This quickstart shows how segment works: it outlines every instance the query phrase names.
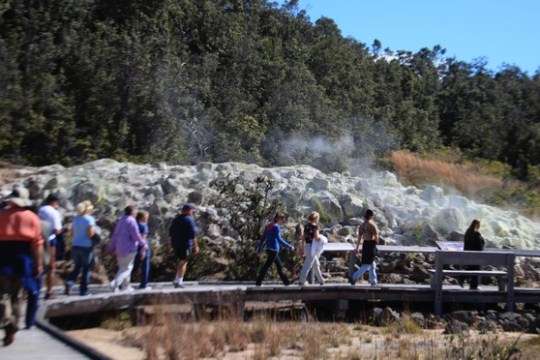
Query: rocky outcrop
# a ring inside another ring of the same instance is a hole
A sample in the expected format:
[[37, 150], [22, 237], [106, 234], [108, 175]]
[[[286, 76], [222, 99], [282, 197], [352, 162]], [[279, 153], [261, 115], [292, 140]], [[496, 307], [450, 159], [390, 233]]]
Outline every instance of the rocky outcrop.
[[[144, 165], [121, 163], [107, 158], [93, 162], [68, 168], [57, 165], [35, 168], [2, 169], [3, 181], [14, 180], [0, 188], [2, 195], [9, 193], [16, 182], [26, 186], [34, 200], [40, 201], [52, 192], [59, 193], [63, 198], [60, 209], [68, 223], [78, 202], [91, 199], [96, 208], [94, 215], [107, 234], [126, 205], [133, 204], [150, 212], [150, 237], [159, 243], [164, 242], [170, 222], [183, 203], [190, 202], [198, 206], [197, 220], [203, 238], [215, 256], [222, 253], [224, 246], [233, 246], [239, 235], [230, 225], [230, 208], [216, 206], [212, 199], [215, 193], [209, 182], [228, 176], [253, 179], [261, 175], [271, 178], [275, 185], [271, 195], [283, 199], [290, 215], [288, 233], [293, 234], [295, 224], [303, 222], [310, 211], [319, 211], [331, 241], [355, 241], [356, 229], [366, 208], [374, 209], [382, 237], [390, 244], [433, 244], [438, 240], [459, 240], [473, 217], [482, 220], [481, 232], [491, 246], [511, 245], [516, 248], [540, 248], [540, 225], [515, 213], [476, 203], [460, 196], [448, 195], [439, 187], [431, 186], [423, 190], [402, 186], [394, 174], [387, 172], [362, 172], [367, 176], [354, 176], [349, 173], [325, 174], [309, 166], [265, 168], [250, 164], [234, 163], [202, 163], [195, 166], [168, 165], [164, 163]], [[408, 265], [401, 279], [415, 281], [425, 275], [420, 265]], [[217, 270], [226, 266], [226, 261], [218, 261], [211, 266]], [[396, 265], [383, 261], [380, 267], [396, 269]]]

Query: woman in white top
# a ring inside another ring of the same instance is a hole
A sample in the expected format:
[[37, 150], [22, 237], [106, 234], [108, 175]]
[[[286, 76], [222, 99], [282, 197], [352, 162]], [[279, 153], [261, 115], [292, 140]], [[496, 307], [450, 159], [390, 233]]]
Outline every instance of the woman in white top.
[[320, 285], [324, 285], [324, 279], [321, 274], [319, 257], [322, 252], [323, 241], [326, 240], [319, 232], [319, 225], [320, 215], [316, 212], [312, 212], [308, 217], [308, 223], [304, 226], [303, 243], [303, 254], [305, 257], [304, 263], [299, 278], [299, 285], [303, 286], [310, 270], [313, 270], [317, 281]]

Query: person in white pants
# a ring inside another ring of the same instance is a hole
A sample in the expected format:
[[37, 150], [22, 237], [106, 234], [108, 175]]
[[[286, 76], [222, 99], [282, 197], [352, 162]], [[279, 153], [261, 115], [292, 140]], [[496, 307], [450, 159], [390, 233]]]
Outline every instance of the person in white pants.
[[323, 250], [324, 242], [328, 240], [319, 233], [319, 224], [320, 216], [318, 212], [312, 212], [308, 217], [308, 223], [304, 226], [303, 243], [303, 255], [305, 258], [299, 279], [299, 285], [304, 286], [309, 271], [312, 270], [317, 281], [320, 285], [324, 285], [324, 279], [321, 274], [319, 257]]
[[116, 255], [118, 267], [118, 270], [110, 285], [111, 290], [115, 292], [120, 291], [132, 291], [133, 289], [129, 283], [138, 246], [142, 247], [141, 256], [141, 260], [145, 259], [147, 246], [146, 242], [139, 233], [138, 226], [135, 218], [136, 210], [133, 206], [127, 206], [124, 211], [124, 216], [120, 219], [115, 227], [108, 250], [112, 253]]

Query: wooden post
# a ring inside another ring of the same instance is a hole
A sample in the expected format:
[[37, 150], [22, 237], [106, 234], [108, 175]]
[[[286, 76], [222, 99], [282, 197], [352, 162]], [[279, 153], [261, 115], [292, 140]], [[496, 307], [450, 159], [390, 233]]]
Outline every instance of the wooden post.
[[352, 276], [355, 271], [355, 261], [356, 259], [355, 252], [354, 250], [349, 252], [349, 272], [348, 276], [349, 278], [352, 277]]
[[507, 255], [507, 270], [508, 274], [507, 287], [507, 310], [509, 311], [513, 311], [514, 309], [514, 301], [515, 303], [514, 294], [514, 273], [515, 257], [515, 253], [512, 253]]
[[440, 251], [436, 251], [435, 256], [435, 315], [440, 316], [442, 315], [442, 292], [443, 272], [442, 274], [443, 268], [443, 253]]

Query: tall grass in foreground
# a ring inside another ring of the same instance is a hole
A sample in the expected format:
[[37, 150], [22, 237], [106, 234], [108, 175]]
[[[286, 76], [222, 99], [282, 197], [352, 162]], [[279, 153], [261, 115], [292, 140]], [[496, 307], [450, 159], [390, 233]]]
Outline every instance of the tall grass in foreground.
[[279, 322], [263, 317], [247, 322], [233, 318], [226, 320], [191, 322], [176, 321], [172, 316], [156, 325], [150, 325], [131, 333], [133, 337], [129, 340], [128, 331], [124, 333], [124, 341], [144, 350], [146, 359], [164, 359], [168, 360], [185, 359], [322, 359], [444, 359], [448, 360], [469, 359], [497, 359], [501, 360], [522, 359], [536, 359], [540, 346], [538, 336], [503, 333], [492, 333], [483, 335], [476, 332], [464, 334], [444, 335], [441, 330], [422, 330], [410, 317], [406, 316], [399, 321], [386, 327], [375, 327], [359, 324], [306, 322]]

